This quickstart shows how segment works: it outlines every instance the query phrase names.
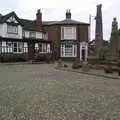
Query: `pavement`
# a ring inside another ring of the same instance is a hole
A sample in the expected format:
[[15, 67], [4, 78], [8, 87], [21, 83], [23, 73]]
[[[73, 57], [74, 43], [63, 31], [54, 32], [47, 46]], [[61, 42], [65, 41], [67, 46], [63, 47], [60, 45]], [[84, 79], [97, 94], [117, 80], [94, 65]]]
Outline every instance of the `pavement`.
[[99, 76], [85, 74], [76, 72], [72, 72], [68, 70], [65, 71], [61, 69], [55, 69], [56, 64], [24, 64], [16, 64], [6, 65], [4, 64], [0, 65], [0, 120], [16, 120], [14, 119], [21, 120], [120, 120], [120, 80], [116, 79]]

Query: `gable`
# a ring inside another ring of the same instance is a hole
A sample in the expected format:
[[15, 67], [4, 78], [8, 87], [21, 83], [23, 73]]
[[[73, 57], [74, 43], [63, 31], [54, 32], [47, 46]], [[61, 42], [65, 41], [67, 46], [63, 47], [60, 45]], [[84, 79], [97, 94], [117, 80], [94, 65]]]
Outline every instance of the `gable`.
[[1, 17], [0, 23], [11, 23], [14, 24], [12, 23], [17, 24], [21, 24], [22, 26], [22, 24], [20, 20], [17, 16], [15, 12], [12, 12], [8, 14]]
[[10, 23], [12, 22], [13, 23], [19, 23], [14, 16], [10, 16], [12, 17], [9, 17], [6, 21]]

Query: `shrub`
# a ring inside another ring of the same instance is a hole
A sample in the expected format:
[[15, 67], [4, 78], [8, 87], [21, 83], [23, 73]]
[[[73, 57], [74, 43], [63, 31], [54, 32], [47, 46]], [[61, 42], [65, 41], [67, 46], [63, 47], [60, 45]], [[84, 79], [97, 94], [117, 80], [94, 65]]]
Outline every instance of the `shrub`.
[[69, 66], [66, 64], [64, 64], [64, 67], [67, 68]]
[[82, 65], [80, 61], [79, 58], [76, 58], [72, 65], [72, 68], [75, 69], [79, 69], [83, 66]]
[[104, 69], [105, 73], [113, 73], [112, 65], [109, 63], [108, 64], [104, 66]]
[[60, 60], [59, 58], [57, 65], [59, 67], [63, 67], [62, 62], [61, 58]]
[[46, 55], [46, 63], [48, 63], [49, 64], [51, 60], [51, 56], [50, 55]]
[[82, 71], [84, 72], [88, 72], [90, 70], [90, 66], [89, 66], [88, 62], [84, 61], [82, 65]]

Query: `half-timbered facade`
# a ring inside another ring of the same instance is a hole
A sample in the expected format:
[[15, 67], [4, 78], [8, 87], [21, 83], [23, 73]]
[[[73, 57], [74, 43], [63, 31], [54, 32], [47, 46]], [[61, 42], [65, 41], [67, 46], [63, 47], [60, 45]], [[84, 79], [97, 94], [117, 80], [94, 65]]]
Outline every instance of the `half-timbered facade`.
[[51, 52], [51, 41], [49, 41], [47, 35], [46, 31], [42, 30], [42, 15], [40, 11], [41, 10], [38, 10], [36, 16], [36, 20], [30, 20], [22, 19], [18, 18], [18, 17], [15, 12], [12, 12], [6, 15], [0, 15], [0, 56], [16, 56], [20, 58], [27, 59], [33, 59], [36, 51], [39, 51], [40, 54], [50, 54]]

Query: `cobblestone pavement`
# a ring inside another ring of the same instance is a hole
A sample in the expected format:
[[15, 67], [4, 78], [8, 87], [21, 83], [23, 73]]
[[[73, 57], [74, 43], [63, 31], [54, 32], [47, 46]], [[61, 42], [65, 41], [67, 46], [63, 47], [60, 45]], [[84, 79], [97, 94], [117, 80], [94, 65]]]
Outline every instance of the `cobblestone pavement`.
[[0, 65], [0, 120], [120, 120], [120, 80], [100, 77], [72, 72], [63, 71], [54, 69], [54, 65], [42, 64], [28, 64], [24, 65]]

